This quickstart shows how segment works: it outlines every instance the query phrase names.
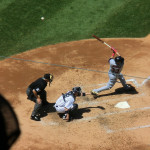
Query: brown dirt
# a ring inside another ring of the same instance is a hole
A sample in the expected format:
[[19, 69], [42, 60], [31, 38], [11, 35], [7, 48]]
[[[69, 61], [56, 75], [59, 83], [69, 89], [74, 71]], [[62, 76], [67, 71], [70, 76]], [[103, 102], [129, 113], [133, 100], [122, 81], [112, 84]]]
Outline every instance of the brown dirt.
[[[137, 87], [131, 82], [128, 83], [135, 86], [137, 92], [124, 93], [121, 89], [121, 84], [117, 83], [110, 91], [101, 92], [102, 96], [95, 100], [90, 96], [78, 98], [76, 102], [79, 104], [80, 117], [68, 123], [60, 119], [57, 114], [52, 108], [52, 104], [47, 115], [41, 119], [41, 122], [37, 122], [30, 120], [30, 115], [33, 109], [34, 104], [26, 99], [26, 95], [25, 92], [28, 85], [37, 78], [43, 76], [44, 73], [50, 72], [55, 76], [54, 81], [51, 86], [46, 88], [47, 92], [47, 98], [49, 102], [54, 103], [61, 94], [71, 89], [75, 86], [82, 86], [85, 92], [90, 92], [93, 88], [97, 88], [98, 84], [107, 83], [108, 77], [107, 72], [109, 68], [108, 60], [111, 55], [110, 49], [93, 38], [85, 40], [63, 43], [48, 46], [28, 51], [11, 57], [47, 63], [49, 64], [38, 63], [27, 61], [8, 59], [1, 61], [0, 70], [0, 92], [12, 105], [18, 117], [21, 130], [21, 135], [17, 142], [12, 146], [12, 150], [49, 150], [58, 149], [73, 150], [77, 149], [82, 150], [142, 150], [146, 150], [150, 149], [150, 127], [145, 127], [150, 125], [150, 109], [142, 109], [150, 106], [149, 102], [150, 94], [149, 90], [150, 86], [150, 81], [146, 82], [144, 85]], [[149, 49], [150, 45], [150, 35], [144, 38], [104, 39], [107, 43], [114, 46], [125, 59], [125, 65], [122, 73], [126, 75], [125, 79], [136, 79], [139, 85], [148, 77], [150, 76], [150, 72], [149, 68], [150, 64], [150, 53]], [[131, 107], [127, 109], [121, 109], [113, 107], [120, 101], [127, 101]], [[60, 66], [61, 65], [76, 67], [74, 69]], [[92, 70], [103, 71], [104, 73], [93, 71], [89, 71]], [[121, 92], [115, 92], [119, 87]], [[75, 69], [79, 68], [89, 69], [90, 70]], [[130, 109], [130, 113], [126, 111]]]

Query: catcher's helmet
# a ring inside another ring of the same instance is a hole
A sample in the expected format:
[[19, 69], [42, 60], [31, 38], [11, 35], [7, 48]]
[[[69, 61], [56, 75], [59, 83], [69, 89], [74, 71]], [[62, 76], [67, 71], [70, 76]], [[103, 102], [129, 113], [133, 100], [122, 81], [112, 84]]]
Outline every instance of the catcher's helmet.
[[124, 62], [124, 58], [120, 56], [116, 56], [118, 57], [115, 57], [115, 62], [118, 63], [123, 63]]
[[73, 94], [77, 93], [79, 97], [80, 96], [81, 96], [82, 91], [80, 87], [74, 87], [72, 90]]
[[52, 82], [54, 77], [52, 76], [54, 75], [47, 73], [49, 74], [45, 74], [44, 77], [46, 79], [50, 81], [48, 82]]

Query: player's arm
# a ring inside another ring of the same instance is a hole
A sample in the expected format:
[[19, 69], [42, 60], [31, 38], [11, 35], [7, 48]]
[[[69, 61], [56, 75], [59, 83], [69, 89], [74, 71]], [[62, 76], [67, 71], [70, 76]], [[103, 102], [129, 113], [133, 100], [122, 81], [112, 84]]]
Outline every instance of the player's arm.
[[41, 104], [41, 99], [39, 95], [37, 93], [35, 89], [33, 89], [34, 96], [36, 97], [38, 104]]
[[115, 54], [119, 56], [120, 56], [120, 55], [116, 49], [112, 47], [111, 49], [113, 50], [113, 53], [110, 58], [114, 58]]

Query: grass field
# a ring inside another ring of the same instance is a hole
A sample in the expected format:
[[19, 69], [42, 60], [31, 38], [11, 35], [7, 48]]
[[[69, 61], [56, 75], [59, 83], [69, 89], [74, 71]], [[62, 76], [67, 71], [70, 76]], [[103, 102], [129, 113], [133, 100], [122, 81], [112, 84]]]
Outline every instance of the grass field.
[[[22, 1], [18, 0], [0, 0], [0, 32], [1, 30], [0, 39], [0, 56], [8, 56], [41, 46], [53, 44], [61, 42], [92, 38], [92, 34], [95, 34], [101, 37], [143, 37], [150, 33], [150, 0], [88, 0], [43, 0], [45, 1], [37, 0], [31, 0], [33, 1], [25, 0]], [[41, 20], [42, 15], [46, 19]]]

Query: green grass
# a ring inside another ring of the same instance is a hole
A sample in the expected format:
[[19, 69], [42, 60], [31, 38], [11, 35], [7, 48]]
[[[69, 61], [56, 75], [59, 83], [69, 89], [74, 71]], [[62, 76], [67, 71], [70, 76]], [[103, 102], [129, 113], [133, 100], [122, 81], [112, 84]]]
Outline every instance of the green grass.
[[[8, 56], [41, 46], [53, 44], [61, 42], [92, 38], [92, 34], [95, 34], [101, 37], [143, 37], [150, 33], [150, 0], [42, 0], [44, 1], [38, 0], [0, 0], [0, 56]], [[45, 18], [43, 21], [40, 19], [43, 15]]]

